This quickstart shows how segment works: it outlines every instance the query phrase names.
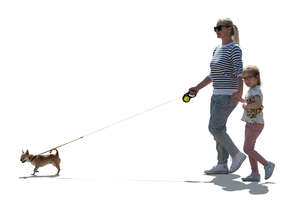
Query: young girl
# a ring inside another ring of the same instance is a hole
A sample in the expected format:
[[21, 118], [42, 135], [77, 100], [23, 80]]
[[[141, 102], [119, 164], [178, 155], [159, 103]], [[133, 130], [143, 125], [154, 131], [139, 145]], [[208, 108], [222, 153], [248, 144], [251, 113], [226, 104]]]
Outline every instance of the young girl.
[[262, 103], [263, 97], [260, 87], [261, 83], [260, 78], [260, 72], [256, 66], [247, 66], [243, 71], [243, 78], [245, 83], [249, 88], [249, 89], [245, 96], [245, 99], [240, 99], [243, 104], [244, 113], [241, 120], [246, 122], [245, 130], [245, 134], [244, 151], [248, 156], [250, 161], [252, 172], [249, 176], [241, 179], [244, 181], [255, 181], [260, 182], [260, 175], [258, 169], [258, 162], [264, 165], [265, 173], [265, 179], [270, 178], [273, 172], [275, 165], [274, 163], [268, 161], [264, 158], [256, 151], [254, 149], [255, 144], [256, 140], [263, 129], [264, 125], [263, 113], [262, 111], [263, 107]]

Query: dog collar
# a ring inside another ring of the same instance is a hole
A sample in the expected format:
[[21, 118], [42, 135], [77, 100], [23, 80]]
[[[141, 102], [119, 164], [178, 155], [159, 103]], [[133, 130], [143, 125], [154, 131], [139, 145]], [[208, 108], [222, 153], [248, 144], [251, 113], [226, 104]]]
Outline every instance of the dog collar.
[[33, 156], [31, 160], [30, 159], [31, 163], [34, 159], [36, 159], [37, 156]]

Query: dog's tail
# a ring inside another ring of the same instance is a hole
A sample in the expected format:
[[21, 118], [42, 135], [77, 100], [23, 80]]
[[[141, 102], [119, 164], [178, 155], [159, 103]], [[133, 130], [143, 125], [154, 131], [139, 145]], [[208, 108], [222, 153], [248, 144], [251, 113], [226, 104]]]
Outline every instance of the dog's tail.
[[58, 150], [55, 148], [50, 150], [50, 155], [52, 151], [55, 150], [56, 152], [55, 156], [59, 156]]

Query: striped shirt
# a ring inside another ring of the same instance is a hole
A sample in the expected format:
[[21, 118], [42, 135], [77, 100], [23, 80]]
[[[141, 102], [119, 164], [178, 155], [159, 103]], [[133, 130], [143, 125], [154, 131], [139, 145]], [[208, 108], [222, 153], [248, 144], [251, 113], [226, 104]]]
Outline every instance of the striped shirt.
[[242, 52], [238, 44], [234, 42], [223, 45], [220, 45], [216, 47], [213, 53], [213, 57], [210, 64], [210, 71], [209, 78], [212, 80], [214, 89], [213, 94], [224, 95], [232, 95], [232, 93], [238, 91], [238, 84], [237, 77], [242, 76], [243, 63], [242, 62]]

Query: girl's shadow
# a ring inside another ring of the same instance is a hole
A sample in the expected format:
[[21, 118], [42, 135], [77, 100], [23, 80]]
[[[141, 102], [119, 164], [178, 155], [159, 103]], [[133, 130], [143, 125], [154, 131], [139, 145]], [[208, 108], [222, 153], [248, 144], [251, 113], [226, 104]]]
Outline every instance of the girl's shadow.
[[[220, 174], [216, 175], [208, 175], [214, 177], [212, 181], [206, 183], [212, 183], [216, 185], [221, 186], [223, 190], [227, 191], [231, 191], [248, 190], [250, 194], [265, 194], [269, 192], [268, 186], [264, 184], [275, 184], [271, 182], [260, 183], [256, 182], [245, 183], [240, 181], [234, 180], [235, 179], [240, 178], [240, 176], [235, 174]], [[195, 181], [185, 181], [188, 182], [193, 182], [198, 183]]]

